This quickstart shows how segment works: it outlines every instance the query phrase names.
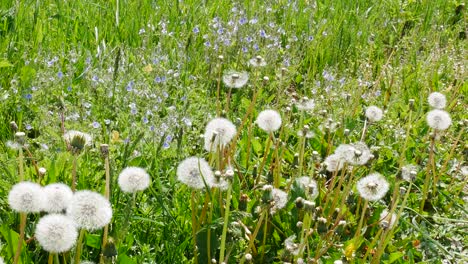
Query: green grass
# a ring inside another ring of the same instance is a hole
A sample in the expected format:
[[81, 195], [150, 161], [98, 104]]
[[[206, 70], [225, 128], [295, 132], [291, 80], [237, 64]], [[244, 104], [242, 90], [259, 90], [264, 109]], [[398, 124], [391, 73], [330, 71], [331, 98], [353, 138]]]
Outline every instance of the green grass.
[[[18, 180], [18, 151], [7, 147], [7, 141], [15, 139], [9, 122], [15, 121], [21, 131], [26, 131], [31, 156], [25, 155], [25, 179], [38, 182], [33, 162], [47, 169], [42, 185], [57, 182], [71, 183], [72, 158], [62, 137], [62, 115], [66, 130], [75, 129], [92, 134], [94, 145], [78, 156], [78, 188], [104, 193], [105, 183], [104, 161], [99, 151], [100, 144], [110, 144], [111, 201], [114, 212], [109, 234], [116, 239], [119, 263], [209, 263], [208, 254], [219, 261], [225, 213], [226, 192], [214, 189], [194, 192], [176, 180], [176, 167], [183, 159], [190, 156], [204, 157], [217, 170], [223, 170], [228, 162], [235, 168], [225, 254], [231, 264], [240, 262], [248, 250], [256, 263], [298, 262], [297, 257], [285, 249], [284, 240], [296, 234], [294, 242], [305, 247], [303, 257], [330, 263], [345, 258], [351, 263], [369, 263], [375, 255], [365, 252], [380, 232], [379, 215], [384, 208], [402, 209], [402, 214], [380, 259], [381, 263], [442, 263], [443, 259], [456, 263], [468, 260], [467, 239], [466, 175], [460, 173], [466, 164], [468, 138], [466, 133], [468, 88], [466, 73], [466, 9], [461, 1], [367, 1], [192, 1], [87, 1], [16, 1], [0, 1], [0, 254], [8, 264], [12, 262], [18, 238], [19, 215], [10, 209], [7, 197], [10, 189]], [[230, 111], [221, 113], [239, 128], [257, 91], [258, 97], [246, 124], [226, 153], [210, 153], [203, 149], [203, 135], [206, 125], [217, 113], [217, 89], [220, 84], [220, 105], [225, 108], [228, 89], [218, 78], [228, 69], [249, 71], [248, 87], [232, 91]], [[347, 177], [342, 189], [330, 187], [328, 180], [333, 177], [321, 164], [340, 144], [359, 141], [365, 122], [364, 109], [372, 104], [385, 110], [383, 120], [368, 127], [365, 141], [375, 157], [364, 166], [341, 172], [336, 177]], [[363, 206], [355, 187], [356, 180], [374, 171], [381, 172], [391, 184], [390, 190], [381, 201], [369, 204], [362, 234], [354, 238]], [[302, 228], [296, 223], [313, 216], [294, 205], [297, 197], [307, 198], [308, 194], [287, 180], [310, 174], [319, 183], [320, 195], [314, 202], [323, 209], [314, 212], [315, 217], [328, 218], [327, 226], [314, 219], [310, 223], [314, 232], [301, 244]], [[434, 167], [430, 162], [431, 129], [426, 122], [426, 114], [430, 109], [426, 98], [434, 90], [445, 94], [453, 124], [435, 140]], [[137, 206], [132, 209], [130, 226], [125, 226], [126, 208], [133, 198], [118, 189], [117, 176], [127, 166], [144, 167], [152, 177], [151, 187], [136, 196]], [[276, 176], [279, 188], [289, 192], [286, 208], [266, 217], [268, 225], [259, 221], [266, 207], [262, 184], [271, 183]], [[253, 123], [259, 112], [268, 108], [277, 109], [284, 124], [274, 135], [274, 147], [266, 151], [267, 134]], [[87, 232], [81, 259], [99, 261], [102, 231]], [[405, 205], [399, 187], [409, 188], [408, 184], [399, 180], [399, 167], [413, 163], [421, 167]], [[48, 255], [34, 239], [23, 246], [21, 263], [46, 263]], [[314, 110], [303, 114], [295, 105], [305, 96], [316, 101]], [[34, 237], [35, 225], [43, 213], [28, 215], [26, 239]], [[247, 61], [260, 54], [269, 64], [262, 68], [250, 68]], [[305, 139], [296, 134], [307, 124], [316, 136]], [[333, 236], [335, 219], [345, 220], [348, 224]], [[336, 197], [343, 215], [336, 215], [330, 206]], [[258, 226], [258, 234], [250, 248], [247, 228], [252, 234]], [[199, 255], [194, 257], [193, 226]], [[119, 229], [129, 230], [119, 241]], [[426, 202], [421, 205], [425, 190], [429, 192]], [[243, 209], [242, 194], [249, 198]], [[413, 111], [409, 105], [409, 99], [415, 99]], [[331, 123], [337, 128], [332, 131], [325, 127]], [[347, 187], [355, 194], [343, 195]], [[433, 188], [435, 174], [439, 184]], [[73, 251], [66, 256], [69, 264]], [[264, 161], [264, 171], [257, 171]], [[280, 78], [283, 66], [287, 70]], [[191, 198], [196, 206], [193, 212]]]

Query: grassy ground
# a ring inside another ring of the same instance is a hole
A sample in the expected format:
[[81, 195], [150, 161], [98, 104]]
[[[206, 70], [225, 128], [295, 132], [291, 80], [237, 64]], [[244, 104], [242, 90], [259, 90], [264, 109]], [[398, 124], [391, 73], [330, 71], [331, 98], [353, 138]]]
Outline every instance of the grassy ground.
[[[332, 263], [339, 259], [353, 263], [462, 263], [468, 261], [466, 192], [467, 136], [466, 9], [461, 1], [223, 1], [50, 1], [4, 1], [0, 2], [0, 252], [6, 263], [12, 262], [18, 239], [19, 215], [10, 209], [7, 198], [11, 186], [18, 182], [18, 150], [8, 147], [15, 136], [9, 122], [15, 121], [19, 131], [26, 132], [29, 153], [25, 152], [25, 179], [45, 185], [56, 182], [71, 183], [73, 157], [63, 139], [63, 131], [74, 129], [93, 135], [93, 145], [77, 156], [77, 188], [105, 193], [105, 165], [99, 149], [101, 144], [109, 144], [112, 207], [114, 211], [110, 234], [115, 240], [118, 263], [209, 263], [223, 255], [232, 263], [243, 262], [247, 253], [252, 255], [254, 263], [310, 262]], [[214, 169], [223, 172], [229, 164], [236, 171], [230, 189], [193, 190], [176, 180], [176, 168], [183, 159], [190, 156], [204, 157]], [[363, 166], [350, 166], [336, 173], [328, 172], [322, 162], [342, 143], [356, 142], [362, 140], [371, 148], [374, 158]], [[208, 122], [219, 114], [231, 120], [239, 130], [236, 140], [224, 150], [211, 153], [205, 150], [202, 135]], [[116, 183], [120, 171], [129, 165], [146, 168], [152, 179], [150, 188], [137, 194], [128, 225], [128, 209], [133, 196], [121, 192]], [[367, 204], [357, 195], [356, 181], [372, 172], [380, 172], [391, 185], [384, 199]], [[434, 132], [426, 122], [429, 94], [436, 91], [445, 95], [452, 123], [448, 130]], [[42, 214], [28, 215], [21, 261], [25, 263], [46, 263], [48, 255], [34, 239], [34, 229]], [[309, 212], [296, 205], [296, 197], [312, 198], [293, 182], [300, 176], [308, 176], [318, 182], [319, 195], [315, 200], [315, 209]], [[276, 109], [282, 116], [282, 128], [270, 136], [255, 125], [255, 118], [264, 109]], [[98, 262], [101, 250], [102, 231], [86, 233], [81, 259]], [[265, 213], [272, 204], [261, 188], [269, 183], [289, 194], [286, 207], [273, 214]], [[230, 69], [249, 72], [247, 87], [230, 91], [222, 81], [222, 76]], [[382, 230], [378, 216], [386, 207], [400, 218], [394, 228]], [[400, 180], [401, 167], [414, 163], [420, 168], [413, 184]], [[369, 125], [364, 114], [366, 107], [375, 105], [384, 110], [384, 119]], [[297, 106], [306, 97], [314, 100], [314, 110], [302, 111]], [[254, 69], [248, 61], [256, 56], [262, 56], [268, 64]], [[309, 138], [297, 134], [307, 124], [314, 136]], [[44, 177], [39, 181], [35, 165], [48, 169]], [[74, 250], [59, 257], [69, 263]], [[358, 228], [363, 214], [363, 229]]]

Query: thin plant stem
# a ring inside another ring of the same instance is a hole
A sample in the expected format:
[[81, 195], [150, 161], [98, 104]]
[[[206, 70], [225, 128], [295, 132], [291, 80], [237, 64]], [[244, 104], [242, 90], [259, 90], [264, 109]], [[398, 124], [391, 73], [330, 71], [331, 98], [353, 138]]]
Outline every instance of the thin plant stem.
[[77, 167], [77, 154], [73, 154], [72, 172], [72, 178], [71, 189], [74, 193], [76, 189]]
[[221, 240], [220, 253], [219, 263], [220, 263], [224, 262], [225, 250], [226, 243], [227, 229], [229, 220], [230, 208], [231, 197], [232, 187], [232, 183], [230, 183], [227, 191], [226, 204], [225, 212], [224, 217], [224, 222]]
[[264, 258], [266, 249], [265, 248], [267, 236], [268, 230], [268, 214], [266, 214], [265, 219], [264, 231], [263, 236], [262, 248], [261, 263], [264, 263]]
[[262, 162], [258, 170], [258, 174], [255, 183], [258, 184], [262, 174], [263, 174], [263, 169], [266, 163], [267, 157], [268, 156], [272, 141], [272, 137], [273, 137], [272, 133], [270, 133], [268, 138], [267, 139], [265, 147], [264, 155], [262, 161]]
[[[418, 212], [422, 213], [424, 209], [424, 207], [428, 194], [428, 192], [430, 188], [430, 184], [431, 166], [434, 154], [433, 149], [434, 149], [435, 141], [435, 135], [434, 135], [429, 138], [431, 138], [429, 154], [429, 161], [426, 167], [426, 175], [423, 187], [423, 193], [420, 205], [420, 211]], [[431, 172], [434, 173], [434, 171]]]
[[22, 147], [19, 148], [18, 163], [18, 170], [19, 182], [24, 181], [24, 156]]
[[49, 264], [53, 264], [54, 258], [53, 254], [54, 256], [54, 254], [49, 252], [48, 263]]
[[229, 88], [226, 101], [225, 111], [226, 115], [229, 111], [230, 104], [232, 92], [232, 88]]
[[[105, 170], [106, 181], [105, 188], [105, 198], [109, 200], [110, 198], [110, 167], [109, 160], [108, 149], [104, 151], [102, 147], [101, 148], [101, 152], [102, 150], [104, 156]], [[104, 250], [108, 240], [109, 224], [104, 227], [103, 233], [102, 246], [102, 250]], [[101, 263], [103, 259], [103, 254], [101, 254]]]
[[216, 104], [217, 116], [220, 117], [221, 115], [221, 106], [220, 95], [221, 77], [222, 67], [222, 63], [220, 63], [219, 68], [217, 84], [216, 102]]
[[364, 219], [366, 212], [368, 204], [368, 200], [364, 200], [364, 204], [362, 210], [362, 212], [358, 226], [358, 228], [357, 228], [355, 237], [359, 237], [361, 233], [361, 229], [363, 225]]
[[244, 257], [241, 258], [240, 264], [243, 264], [245, 261], [245, 255], [250, 252], [250, 250], [253, 246], [254, 245], [254, 241], [259, 231], [264, 218], [265, 218], [266, 214], [268, 214], [268, 209], [267, 207], [261, 215], [258, 221], [255, 229], [253, 234], [252, 235], [247, 248], [244, 254]]
[[14, 260], [13, 263], [16, 264], [19, 262], [20, 257], [23, 243], [25, 234], [26, 218], [26, 213], [22, 213], [24, 212], [20, 213], [20, 224], [19, 229], [20, 233], [18, 241], [17, 249], [14, 256]]
[[368, 121], [367, 123], [367, 119], [366, 117], [365, 121], [361, 137], [360, 141], [363, 142], [364, 142], [366, 133], [367, 131]]
[[361, 259], [365, 262], [369, 254], [372, 250], [377, 241], [379, 240], [382, 234], [383, 230], [382, 228], [381, 228], [374, 237], [367, 249], [365, 254], [363, 258]]
[[74, 263], [80, 263], [81, 254], [82, 250], [82, 245], [83, 241], [86, 231], [85, 229], [81, 229], [80, 232], [78, 240], [76, 247], [75, 257], [74, 259]]
[[193, 189], [191, 196], [191, 202], [192, 220], [192, 235], [193, 245], [194, 263], [197, 264], [198, 262], [197, 250], [196, 235], [197, 231], [196, 212], [195, 196], [195, 192]]
[[60, 264], [59, 256], [58, 253], [56, 253], [54, 254], [55, 264]]

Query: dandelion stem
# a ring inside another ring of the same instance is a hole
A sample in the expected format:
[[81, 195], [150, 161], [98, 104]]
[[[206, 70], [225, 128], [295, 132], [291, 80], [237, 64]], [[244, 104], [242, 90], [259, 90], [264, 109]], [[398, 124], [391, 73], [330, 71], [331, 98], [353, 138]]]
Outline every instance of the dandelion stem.
[[364, 142], [366, 133], [367, 131], [367, 126], [368, 124], [367, 119], [366, 117], [365, 121], [361, 137], [360, 141], [363, 142]]
[[259, 168], [257, 177], [255, 183], [256, 184], [258, 184], [262, 174], [263, 174], [263, 169], [266, 163], [267, 157], [268, 156], [271, 144], [273, 135], [271, 131], [268, 137], [266, 142], [265, 149], [263, 157], [262, 162]]
[[[102, 146], [101, 145], [101, 150], [104, 156], [105, 168], [106, 183], [105, 188], [105, 198], [109, 200], [110, 198], [110, 167], [109, 160], [108, 149], [103, 150]], [[102, 246], [102, 250], [104, 250], [108, 240], [108, 238], [109, 224], [104, 227], [103, 233]], [[101, 254], [101, 261], [103, 257], [103, 254]]]
[[74, 263], [80, 263], [81, 254], [82, 250], [82, 245], [83, 241], [86, 231], [85, 229], [81, 229], [80, 232], [77, 244], [76, 246], [75, 259]]
[[368, 200], [364, 200], [364, 204], [362, 210], [362, 212], [358, 226], [358, 228], [357, 228], [355, 237], [359, 237], [361, 233], [361, 229], [364, 221], [364, 219], [366, 212], [368, 204]]
[[17, 264], [20, 258], [21, 252], [25, 234], [26, 218], [26, 213], [20, 213], [20, 224], [19, 228], [20, 234], [18, 241], [17, 250], [16, 250], [13, 263], [16, 264]]
[[262, 248], [261, 263], [264, 263], [264, 258], [266, 249], [265, 248], [267, 236], [268, 230], [268, 214], [266, 214], [265, 219], [264, 231], [263, 236]]
[[221, 115], [221, 109], [220, 92], [221, 76], [222, 68], [222, 64], [220, 63], [218, 75], [217, 87], [216, 102], [217, 116], [220, 117]]
[[224, 261], [225, 249], [226, 243], [227, 229], [229, 220], [230, 208], [231, 197], [232, 187], [232, 183], [230, 183], [227, 191], [226, 204], [224, 219], [223, 231], [222, 232], [221, 243], [220, 254], [219, 263], [225, 262]]
[[71, 189], [74, 193], [76, 189], [77, 168], [77, 155], [75, 154], [73, 154], [72, 172], [72, 178]]
[[58, 253], [56, 253], [54, 254], [55, 264], [60, 264], [59, 256]]
[[22, 147], [19, 148], [18, 163], [18, 170], [19, 182], [24, 181], [24, 156]]
[[[430, 188], [430, 183], [431, 167], [434, 157], [434, 152], [435, 138], [435, 134], [429, 138], [431, 138], [429, 153], [429, 162], [427, 163], [426, 170], [426, 174], [425, 181], [423, 187], [423, 193], [420, 206], [420, 211], [418, 212], [422, 213], [424, 209], [424, 207], [428, 194], [428, 192]], [[433, 170], [432, 173], [436, 173]]]
[[[258, 221], [255, 229], [254, 232], [251, 237], [249, 243], [249, 245], [246, 250], [244, 254], [244, 256], [248, 253], [249, 253], [251, 248], [253, 247], [255, 239], [259, 231], [264, 218], [265, 218], [266, 214], [268, 214], [268, 209], [267, 207], [261, 215]], [[242, 257], [240, 263], [241, 264], [243, 264], [245, 261], [245, 257]]]
[[192, 235], [193, 245], [194, 263], [196, 264], [198, 263], [197, 248], [196, 236], [197, 230], [196, 214], [195, 209], [196, 211], [195, 198], [195, 192], [193, 189], [191, 196], [191, 201], [192, 219]]
[[48, 264], [53, 264], [54, 256], [54, 254], [53, 253], [49, 253], [48, 262]]

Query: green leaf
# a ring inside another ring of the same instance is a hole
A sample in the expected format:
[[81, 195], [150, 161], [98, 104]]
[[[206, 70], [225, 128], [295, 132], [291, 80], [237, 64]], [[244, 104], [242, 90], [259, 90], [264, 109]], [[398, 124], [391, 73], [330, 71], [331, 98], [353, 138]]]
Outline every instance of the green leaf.
[[11, 67], [13, 67], [13, 63], [12, 65], [8, 60], [4, 59], [5, 60], [1, 60], [0, 63], [0, 68]]
[[393, 252], [395, 253], [391, 253], [389, 257], [389, 261], [384, 262], [389, 264], [394, 262], [401, 258], [405, 255], [403, 252]]
[[87, 234], [86, 237], [86, 245], [91, 247], [93, 248], [100, 249], [101, 247], [101, 236], [96, 234]]
[[136, 261], [132, 259], [128, 256], [124, 254], [123, 254], [118, 257], [119, 261], [119, 263], [135, 264], [136, 264]]

